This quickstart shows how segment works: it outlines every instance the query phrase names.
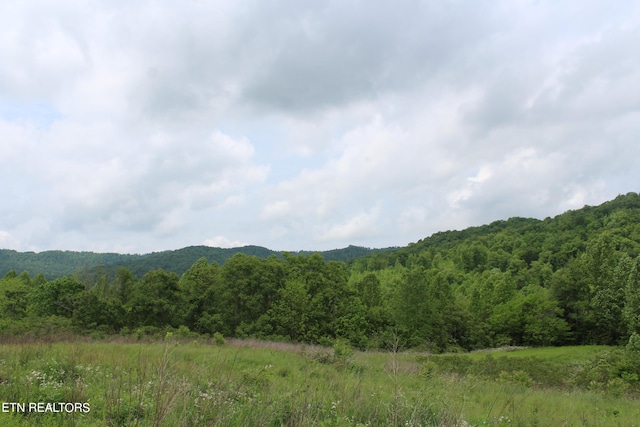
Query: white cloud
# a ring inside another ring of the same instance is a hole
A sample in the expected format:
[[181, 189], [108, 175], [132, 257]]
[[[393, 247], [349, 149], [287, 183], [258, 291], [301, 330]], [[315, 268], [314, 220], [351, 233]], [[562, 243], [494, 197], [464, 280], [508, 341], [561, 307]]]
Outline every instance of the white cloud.
[[0, 245], [2, 245], [2, 247], [12, 247], [17, 243], [15, 239], [9, 232], [2, 230], [0, 230]]
[[364, 237], [370, 238], [375, 236], [380, 232], [376, 229], [379, 213], [379, 209], [375, 207], [367, 211], [360, 213], [349, 219], [343, 223], [331, 225], [326, 229], [320, 229], [317, 238], [321, 241], [350, 241], [360, 239]]
[[286, 200], [282, 200], [271, 203], [268, 203], [264, 206], [262, 211], [261, 218], [266, 220], [279, 219], [283, 219], [287, 217], [291, 212], [291, 203]]
[[206, 239], [203, 243], [203, 245], [212, 247], [229, 248], [240, 247], [249, 245], [250, 244], [237, 240], [231, 240], [223, 236], [216, 236], [210, 239]]
[[208, 242], [250, 242], [278, 249], [333, 248], [355, 243], [370, 246], [402, 245], [443, 229], [473, 225], [515, 215], [544, 217], [584, 203], [595, 204], [629, 191], [637, 191], [640, 124], [640, 57], [636, 54], [640, 25], [640, 7], [630, 2], [612, 7], [606, 3], [570, 1], [562, 4], [498, 1], [489, 5], [403, 0], [393, 3], [257, 1], [92, 3], [73, 1], [59, 6], [35, 0], [0, 4], [0, 136], [0, 175], [3, 204], [0, 221], [7, 235], [0, 243], [15, 248], [121, 250], [136, 252], [173, 248], [201, 242], [204, 235], [215, 235]]

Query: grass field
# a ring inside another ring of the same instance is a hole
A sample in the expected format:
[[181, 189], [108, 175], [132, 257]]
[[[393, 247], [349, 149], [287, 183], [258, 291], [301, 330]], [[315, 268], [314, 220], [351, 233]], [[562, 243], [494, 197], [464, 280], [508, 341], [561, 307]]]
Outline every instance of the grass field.
[[494, 349], [476, 351], [469, 353], [469, 356], [477, 358], [485, 356], [489, 354], [499, 354], [500, 356], [517, 358], [536, 357], [562, 364], [567, 363], [583, 362], [592, 359], [596, 354], [612, 349], [608, 346], [594, 345], [586, 346], [545, 347], [535, 348], [527, 348], [509, 347]]
[[[592, 387], [568, 380], [546, 383], [546, 375], [575, 376], [579, 366], [590, 366], [603, 353], [611, 349], [603, 347], [573, 347], [433, 356], [411, 353], [371, 353], [353, 352], [345, 345], [331, 349], [291, 344], [228, 340], [226, 346], [190, 342], [99, 342], [15, 343], [0, 345], [0, 426], [31, 425], [252, 426], [640, 426], [640, 403], [634, 393], [623, 387]], [[545, 368], [538, 374], [534, 366], [542, 361]]]

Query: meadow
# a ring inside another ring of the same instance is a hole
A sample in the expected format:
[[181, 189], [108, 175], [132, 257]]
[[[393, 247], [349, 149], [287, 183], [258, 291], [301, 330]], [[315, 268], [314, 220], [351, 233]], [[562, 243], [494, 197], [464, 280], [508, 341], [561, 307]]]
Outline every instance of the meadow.
[[529, 349], [504, 349], [499, 351], [438, 355], [392, 350], [388, 352], [358, 352], [339, 340], [333, 348], [251, 340], [228, 340], [223, 344], [206, 341], [169, 340], [150, 342], [119, 339], [98, 341], [81, 340], [2, 343], [0, 347], [0, 425], [7, 426], [131, 426], [526, 426], [631, 426], [640, 424], [640, 404], [633, 380], [625, 381], [602, 370], [616, 364], [617, 351], [614, 347], [594, 346]]

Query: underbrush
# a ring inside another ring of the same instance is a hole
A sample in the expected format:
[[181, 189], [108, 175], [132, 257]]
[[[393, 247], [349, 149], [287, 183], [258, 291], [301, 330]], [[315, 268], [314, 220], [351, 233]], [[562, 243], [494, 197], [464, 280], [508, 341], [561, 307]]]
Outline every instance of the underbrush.
[[545, 388], [552, 388], [571, 391], [575, 389], [596, 391], [616, 397], [625, 396], [632, 398], [640, 397], [640, 353], [628, 351], [621, 348], [598, 346], [590, 347], [566, 347], [542, 349], [531, 349], [502, 352], [490, 352], [480, 356], [480, 354], [466, 355], [459, 354], [433, 355], [419, 357], [425, 372], [442, 373], [453, 373], [463, 376], [472, 376], [493, 380], [507, 380], [530, 387]]

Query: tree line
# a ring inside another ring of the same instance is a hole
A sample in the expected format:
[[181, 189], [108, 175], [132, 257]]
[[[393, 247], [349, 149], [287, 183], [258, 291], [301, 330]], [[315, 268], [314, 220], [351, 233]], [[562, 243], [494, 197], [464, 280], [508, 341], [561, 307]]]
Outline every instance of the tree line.
[[623, 344], [640, 342], [640, 197], [633, 192], [596, 207], [588, 207], [543, 220], [515, 218], [465, 230], [439, 233], [404, 248], [342, 262], [325, 260], [320, 254], [259, 257], [239, 253], [219, 264], [200, 257], [182, 275], [159, 268], [138, 277], [124, 266], [113, 273], [68, 275], [48, 281], [41, 273], [33, 278], [26, 272], [11, 271], [0, 280], [0, 324], [5, 335], [45, 329], [47, 324], [58, 324], [80, 332], [111, 334], [138, 334], [168, 331], [206, 335], [220, 334], [230, 337], [251, 337], [313, 343], [329, 343], [340, 337], [358, 348], [387, 348], [396, 336], [407, 346], [435, 351], [455, 351], [509, 345]]
[[[53, 279], [81, 272], [85, 275], [99, 275], [105, 273], [112, 275], [121, 267], [125, 267], [139, 277], [153, 270], [161, 269], [182, 274], [198, 259], [204, 257], [210, 262], [216, 262], [220, 265], [237, 253], [256, 256], [260, 258], [266, 258], [273, 255], [279, 258], [283, 257], [284, 251], [275, 251], [259, 246], [248, 245], [243, 247], [227, 248], [221, 248], [205, 246], [190, 246], [175, 250], [169, 250], [144, 254], [126, 254], [83, 252], [54, 250], [39, 252], [18, 252], [14, 250], [0, 249], [0, 275], [12, 270], [42, 273], [49, 279]], [[373, 249], [351, 245], [345, 248], [336, 249], [319, 252], [326, 261], [346, 261], [375, 253], [387, 252], [398, 248]], [[297, 251], [292, 253], [299, 255], [313, 255], [314, 251]]]

